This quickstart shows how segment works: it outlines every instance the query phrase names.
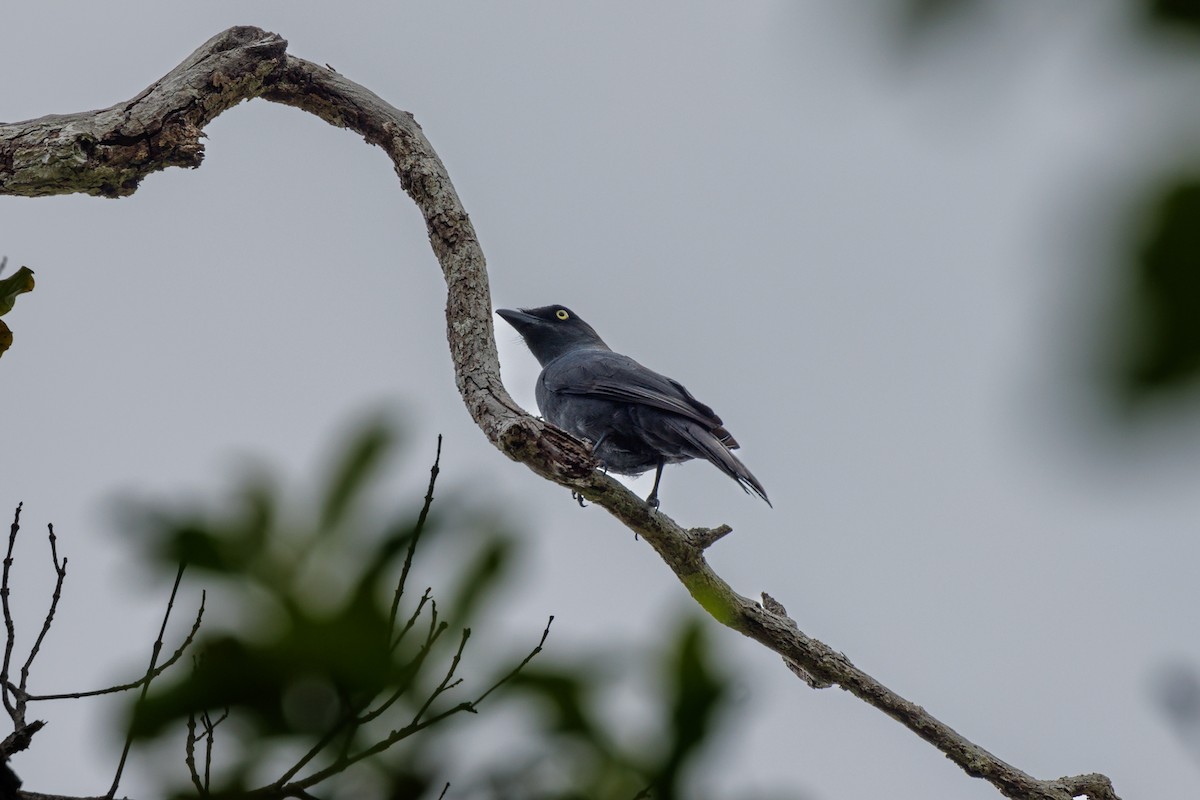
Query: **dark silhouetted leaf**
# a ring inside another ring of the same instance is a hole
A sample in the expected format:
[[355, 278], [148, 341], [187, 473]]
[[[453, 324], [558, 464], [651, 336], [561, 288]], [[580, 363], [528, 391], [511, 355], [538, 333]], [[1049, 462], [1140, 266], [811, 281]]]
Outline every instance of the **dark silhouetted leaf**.
[[1154, 21], [1196, 34], [1200, 34], [1200, 3], [1195, 0], [1145, 0], [1144, 5], [1149, 15]]
[[658, 800], [668, 800], [683, 796], [680, 781], [683, 769], [689, 759], [710, 734], [720, 704], [726, 693], [727, 681], [717, 675], [710, 662], [711, 657], [703, 623], [695, 619], [683, 628], [670, 663], [668, 676], [673, 682], [673, 695], [670, 713], [671, 732], [670, 749], [654, 785]]
[[1152, 208], [1145, 237], [1134, 262], [1135, 278], [1129, 312], [1132, 338], [1131, 355], [1123, 371], [1125, 384], [1134, 397], [1158, 390], [1190, 383], [1200, 376], [1200, 182], [1188, 179], [1166, 190]]

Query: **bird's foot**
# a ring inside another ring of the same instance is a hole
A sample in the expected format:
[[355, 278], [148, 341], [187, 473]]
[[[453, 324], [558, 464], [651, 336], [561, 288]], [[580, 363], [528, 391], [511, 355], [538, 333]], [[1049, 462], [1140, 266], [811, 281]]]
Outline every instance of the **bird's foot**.
[[657, 496], [656, 491], [646, 498], [647, 505], [656, 510], [660, 507], [660, 502]]
[[586, 508], [585, 498], [582, 494], [578, 492], [573, 490], [571, 493], [572, 498], [578, 503], [581, 508]]

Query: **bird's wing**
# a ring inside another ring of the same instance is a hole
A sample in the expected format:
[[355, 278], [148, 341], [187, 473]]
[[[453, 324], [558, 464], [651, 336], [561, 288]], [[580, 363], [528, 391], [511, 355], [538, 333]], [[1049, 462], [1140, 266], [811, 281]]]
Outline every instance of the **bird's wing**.
[[587, 350], [570, 353], [547, 366], [543, 378], [547, 389], [557, 393], [594, 397], [623, 402], [641, 404], [678, 414], [694, 421], [711, 431], [729, 448], [737, 448], [737, 443], [723, 427], [722, 421], [712, 409], [698, 400], [680, 383], [650, 370], [629, 357], [606, 350]]

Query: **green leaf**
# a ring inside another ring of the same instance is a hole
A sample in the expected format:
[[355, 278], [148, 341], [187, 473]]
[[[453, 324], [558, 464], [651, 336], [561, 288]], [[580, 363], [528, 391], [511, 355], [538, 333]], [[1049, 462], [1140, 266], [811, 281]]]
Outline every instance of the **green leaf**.
[[0, 278], [0, 317], [12, 309], [15, 303], [15, 299], [18, 294], [32, 291], [35, 284], [32, 270], [23, 265], [11, 276], [7, 278]]
[[[22, 266], [11, 276], [7, 278], [0, 278], [0, 317], [12, 309], [15, 303], [16, 295], [31, 291], [34, 287], [33, 271], [26, 266]], [[4, 322], [0, 320], [0, 356], [11, 347], [13, 337], [11, 330]]]

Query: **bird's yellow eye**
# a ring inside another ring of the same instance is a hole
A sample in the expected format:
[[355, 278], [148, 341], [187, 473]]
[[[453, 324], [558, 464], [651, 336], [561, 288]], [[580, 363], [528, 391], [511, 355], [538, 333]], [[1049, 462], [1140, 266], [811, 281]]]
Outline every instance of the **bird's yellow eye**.
[[564, 309], [558, 309], [556, 312], [556, 317], [560, 320], [567, 320], [569, 317], [569, 313]]

